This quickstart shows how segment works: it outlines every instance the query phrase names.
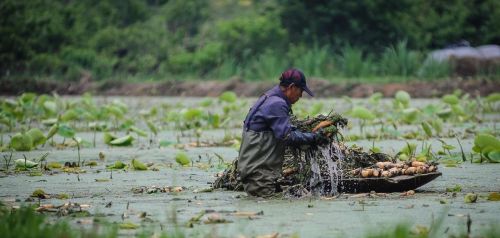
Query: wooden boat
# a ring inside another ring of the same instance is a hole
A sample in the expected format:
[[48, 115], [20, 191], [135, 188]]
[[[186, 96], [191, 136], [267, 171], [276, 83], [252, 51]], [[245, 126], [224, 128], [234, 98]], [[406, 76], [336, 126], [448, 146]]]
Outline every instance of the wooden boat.
[[442, 172], [434, 172], [430, 173], [413, 175], [402, 175], [389, 178], [375, 177], [377, 178], [352, 178], [342, 179], [339, 183], [337, 188], [339, 192], [346, 193], [364, 193], [373, 191], [378, 192], [384, 193], [389, 192], [401, 192], [415, 189], [424, 185], [442, 175]]

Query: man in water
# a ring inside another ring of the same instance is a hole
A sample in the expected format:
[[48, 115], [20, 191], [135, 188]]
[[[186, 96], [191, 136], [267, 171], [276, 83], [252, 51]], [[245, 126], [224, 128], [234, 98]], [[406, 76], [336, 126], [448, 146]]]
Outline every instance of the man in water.
[[282, 73], [279, 79], [279, 84], [270, 89], [261, 96], [252, 107], [245, 119], [238, 161], [238, 171], [245, 190], [249, 195], [261, 197], [267, 197], [281, 190], [277, 181], [281, 176], [285, 150], [285, 146], [317, 145], [328, 142], [321, 130], [314, 133], [297, 131], [290, 123], [291, 106], [301, 98], [304, 91], [311, 96], [314, 96], [310, 89], [306, 86], [306, 79], [304, 75], [300, 70], [291, 68]]

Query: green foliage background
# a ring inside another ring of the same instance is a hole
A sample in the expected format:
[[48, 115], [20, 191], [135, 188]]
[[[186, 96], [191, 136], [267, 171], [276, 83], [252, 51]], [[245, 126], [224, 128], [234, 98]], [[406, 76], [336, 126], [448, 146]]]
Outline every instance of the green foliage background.
[[275, 79], [283, 69], [292, 66], [302, 68], [310, 76], [327, 78], [336, 77], [412, 77], [433, 78], [446, 77], [449, 72], [446, 65], [424, 67], [425, 54], [432, 49], [441, 48], [460, 39], [467, 39], [472, 45], [491, 44], [500, 44], [500, 0], [453, 0], [449, 1], [409, 0], [392, 1], [378, 0], [345, 1], [337, 0], [322, 1], [294, 0], [121, 0], [32, 0], [28, 1], [4, 0], [0, 3], [0, 78], [21, 76], [70, 80], [78, 80], [82, 74], [90, 74], [95, 80], [110, 79], [185, 79], [198, 78], [225, 79], [238, 76], [248, 80]]

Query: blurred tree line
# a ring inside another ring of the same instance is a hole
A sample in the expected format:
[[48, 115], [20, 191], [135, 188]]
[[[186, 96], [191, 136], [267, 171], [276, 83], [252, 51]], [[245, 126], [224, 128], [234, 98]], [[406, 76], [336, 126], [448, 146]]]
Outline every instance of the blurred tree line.
[[[420, 64], [426, 51], [442, 47], [462, 39], [468, 40], [472, 45], [489, 44], [500, 44], [500, 0], [457, 0], [443, 1], [421, 0], [400, 0], [396, 1], [376, 0], [345, 1], [339, 0], [140, 0], [1, 0], [0, 5], [0, 66], [1, 78], [19, 76], [51, 77], [77, 81], [83, 72], [88, 72], [95, 79], [142, 77], [163, 78], [227, 78], [237, 75], [251, 79], [260, 79], [277, 75], [283, 68], [294, 65], [306, 69], [309, 75], [327, 77], [342, 72], [346, 76], [363, 76], [359, 67], [366, 68], [366, 74], [387, 75], [388, 70], [382, 61], [393, 53], [400, 57], [404, 53]], [[408, 76], [397, 70], [389, 74]], [[377, 64], [365, 65], [365, 60]], [[414, 69], [409, 75], [417, 74]]]

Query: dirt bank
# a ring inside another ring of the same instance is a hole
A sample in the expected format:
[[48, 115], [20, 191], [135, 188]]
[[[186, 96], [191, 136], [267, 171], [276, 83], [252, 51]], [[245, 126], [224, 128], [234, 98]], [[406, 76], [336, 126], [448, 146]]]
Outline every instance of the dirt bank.
[[[45, 93], [56, 92], [62, 95], [77, 95], [90, 92], [96, 95], [111, 96], [111, 95], [134, 96], [216, 96], [225, 91], [233, 91], [240, 96], [258, 96], [275, 83], [273, 82], [248, 82], [236, 79], [225, 81], [166, 81], [135, 83], [130, 83], [118, 81], [97, 82], [88, 77], [84, 77], [78, 82], [64, 82], [51, 80], [9, 79], [1, 79], [0, 95], [18, 95], [24, 92], [32, 92]], [[422, 81], [414, 81], [407, 83], [368, 84], [354, 83], [337, 84], [325, 80], [312, 78], [308, 81], [312, 90], [319, 97], [338, 97], [342, 96], [359, 97], [366, 97], [375, 92], [380, 92], [387, 97], [391, 97], [399, 90], [404, 90], [408, 92], [414, 97], [419, 98], [438, 97], [452, 92], [459, 89], [474, 96], [479, 95], [483, 96], [500, 91], [500, 80], [474, 79], [465, 79], [457, 78], [432, 82]]]

